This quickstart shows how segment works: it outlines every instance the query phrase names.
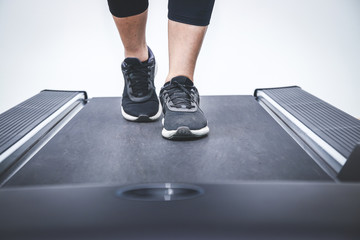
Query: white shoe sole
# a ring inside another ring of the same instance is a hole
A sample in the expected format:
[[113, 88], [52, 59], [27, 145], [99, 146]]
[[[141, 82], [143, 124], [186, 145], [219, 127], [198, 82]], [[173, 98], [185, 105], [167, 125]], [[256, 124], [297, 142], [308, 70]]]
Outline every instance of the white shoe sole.
[[[162, 136], [165, 138], [170, 139], [186, 139], [199, 138], [204, 136], [208, 134], [209, 132], [209, 127], [207, 126], [203, 128], [195, 130], [188, 129], [190, 128], [186, 126], [181, 126], [174, 130], [167, 130], [163, 127], [162, 132]], [[164, 119], [163, 117], [162, 122], [162, 123], [164, 127]]]

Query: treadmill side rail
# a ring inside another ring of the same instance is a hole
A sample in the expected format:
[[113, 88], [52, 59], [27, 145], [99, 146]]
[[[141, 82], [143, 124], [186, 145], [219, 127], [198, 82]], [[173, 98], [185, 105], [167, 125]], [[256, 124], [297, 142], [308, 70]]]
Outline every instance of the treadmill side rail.
[[[359, 120], [340, 110], [320, 99], [308, 93], [297, 86], [292, 87], [261, 89], [256, 89], [254, 95], [260, 104], [269, 111], [287, 128], [293, 133], [289, 135], [296, 136], [302, 140], [303, 145], [309, 148], [327, 165], [331, 168], [338, 174], [350, 156], [354, 147], [360, 140], [360, 120]], [[360, 172], [359, 167], [357, 172]]]
[[5, 112], [0, 115], [0, 176], [12, 165], [20, 158], [32, 148], [35, 143], [36, 143], [53, 128], [66, 116], [76, 108], [80, 106], [87, 98], [86, 92], [80, 91], [69, 91], [45, 90], [21, 103]]

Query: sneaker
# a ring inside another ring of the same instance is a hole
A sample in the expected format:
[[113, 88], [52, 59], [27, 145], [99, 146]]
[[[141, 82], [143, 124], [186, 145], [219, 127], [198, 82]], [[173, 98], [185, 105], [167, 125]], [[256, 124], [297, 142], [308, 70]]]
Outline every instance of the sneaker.
[[143, 63], [137, 58], [126, 58], [121, 65], [125, 81], [123, 94], [122, 97], [122, 104], [121, 108], [123, 117], [127, 120], [132, 121], [153, 121], [159, 118], [161, 114], [161, 109], [158, 98], [156, 94], [154, 82], [155, 70], [155, 58], [150, 48], [148, 48], [149, 59]]
[[160, 92], [160, 100], [162, 105], [164, 117], [162, 121], [163, 125], [162, 136], [168, 139], [188, 139], [202, 137], [208, 134], [209, 130], [205, 116], [199, 106], [200, 97], [196, 88], [193, 83], [189, 78], [182, 76], [174, 77], [174, 78], [163, 86]]

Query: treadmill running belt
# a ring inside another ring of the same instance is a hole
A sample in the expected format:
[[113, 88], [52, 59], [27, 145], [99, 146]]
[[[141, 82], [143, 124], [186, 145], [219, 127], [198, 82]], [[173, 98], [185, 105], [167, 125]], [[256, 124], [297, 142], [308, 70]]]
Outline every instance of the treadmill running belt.
[[4, 186], [29, 185], [87, 183], [106, 183], [127, 184], [153, 182], [218, 182], [236, 180], [304, 180], [308, 181], [319, 180], [332, 180], [273, 119], [256, 101], [253, 96], [210, 96], [201, 98], [201, 105], [209, 121], [210, 133], [208, 137], [192, 141], [171, 141], [163, 139], [161, 135], [162, 126], [160, 121], [149, 123], [135, 123], [126, 121], [121, 115], [120, 108], [121, 98], [94, 98], [22, 168]]

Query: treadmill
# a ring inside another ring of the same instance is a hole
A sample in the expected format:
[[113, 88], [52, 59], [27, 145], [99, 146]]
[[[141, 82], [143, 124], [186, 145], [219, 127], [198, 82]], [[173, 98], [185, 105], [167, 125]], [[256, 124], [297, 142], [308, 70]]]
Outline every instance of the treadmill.
[[161, 137], [161, 121], [146, 123], [135, 123], [124, 120], [120, 112], [121, 98], [117, 97], [88, 98], [86, 91], [71, 91], [45, 90], [0, 115], [0, 239], [360, 239], [360, 121], [297, 86], [256, 89], [253, 95], [213, 96], [201, 96], [201, 106], [207, 116], [210, 132], [207, 137], [189, 141], [168, 141]]

